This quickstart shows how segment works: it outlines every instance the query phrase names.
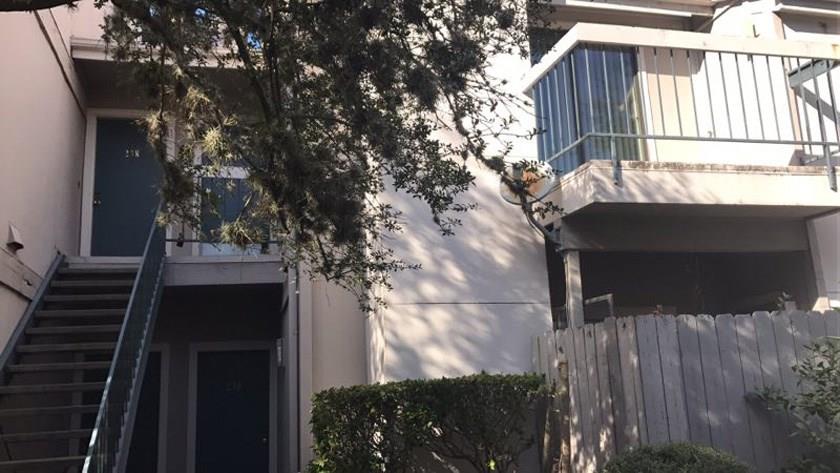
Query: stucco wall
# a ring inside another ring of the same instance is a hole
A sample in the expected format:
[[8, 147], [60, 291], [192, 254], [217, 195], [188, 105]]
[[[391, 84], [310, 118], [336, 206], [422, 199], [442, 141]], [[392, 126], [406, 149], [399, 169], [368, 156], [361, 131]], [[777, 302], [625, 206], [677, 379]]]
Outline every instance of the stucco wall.
[[[80, 186], [84, 139], [84, 115], [79, 103], [83, 99], [74, 95], [62, 71], [61, 61], [67, 59], [64, 42], [51, 16], [47, 12], [41, 14], [44, 31], [33, 13], [0, 14], [0, 44], [6, 45], [0, 52], [0, 187], [0, 241], [5, 248], [10, 223], [19, 229], [25, 246], [16, 256], [24, 265], [40, 275], [47, 269], [57, 250], [72, 255], [78, 252], [79, 216], [81, 192]], [[4, 343], [21, 315], [27, 299], [0, 283], [0, 345]]]
[[465, 197], [481, 206], [465, 217], [455, 236], [442, 237], [425, 205], [402, 194], [391, 193], [384, 198], [405, 212], [406, 232], [390, 243], [399, 255], [408, 261], [422, 264], [422, 269], [394, 274], [392, 290], [384, 295], [389, 305], [373, 318], [370, 328], [372, 381], [464, 375], [485, 370], [489, 372], [522, 372], [530, 370], [531, 336], [549, 329], [550, 321], [548, 282], [542, 238], [531, 229], [518, 209], [504, 202], [498, 195], [498, 178], [488, 170], [474, 169], [477, 176], [476, 185]]
[[323, 281], [313, 281], [311, 290], [312, 298], [312, 375], [313, 393], [332, 387], [365, 384], [366, 377], [365, 314], [360, 311], [356, 297], [344, 289]]
[[[452, 236], [442, 236], [425, 203], [399, 192], [387, 192], [381, 198], [403, 212], [404, 232], [384, 241], [405, 261], [420, 264], [422, 269], [405, 271], [392, 275], [393, 290], [382, 294], [389, 305], [371, 318], [368, 328], [370, 382], [417, 378], [453, 377], [481, 371], [515, 373], [531, 370], [531, 338], [550, 328], [549, 292], [543, 239], [528, 224], [518, 208], [503, 201], [499, 194], [499, 176], [471, 161], [470, 169], [476, 177], [475, 185], [462, 196], [462, 201], [478, 204], [478, 208], [459, 216], [463, 223]], [[530, 67], [529, 61], [509, 54], [493, 58], [489, 74], [500, 79], [508, 79], [508, 92], [518, 93], [520, 80]], [[513, 141], [511, 159], [536, 159], [536, 147], [532, 140], [518, 139]], [[506, 128], [510, 134], [521, 134], [534, 127], [534, 118], [527, 109], [516, 115], [518, 122]], [[454, 136], [440, 135], [441, 140], [457, 140]], [[490, 139], [490, 152], [499, 144]]]

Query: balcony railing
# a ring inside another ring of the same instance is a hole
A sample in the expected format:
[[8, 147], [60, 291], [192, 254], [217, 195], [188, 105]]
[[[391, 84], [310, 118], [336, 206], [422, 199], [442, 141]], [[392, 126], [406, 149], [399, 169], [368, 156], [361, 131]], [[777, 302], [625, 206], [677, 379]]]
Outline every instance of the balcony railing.
[[568, 32], [529, 74], [526, 90], [534, 99], [537, 120], [539, 156], [561, 174], [570, 171], [592, 159], [609, 159], [615, 163], [617, 180], [621, 161], [643, 159], [655, 161], [779, 165], [824, 163], [833, 189], [837, 189], [833, 163], [840, 149], [840, 46], [826, 43], [722, 37], [707, 34], [605, 25], [579, 24]]

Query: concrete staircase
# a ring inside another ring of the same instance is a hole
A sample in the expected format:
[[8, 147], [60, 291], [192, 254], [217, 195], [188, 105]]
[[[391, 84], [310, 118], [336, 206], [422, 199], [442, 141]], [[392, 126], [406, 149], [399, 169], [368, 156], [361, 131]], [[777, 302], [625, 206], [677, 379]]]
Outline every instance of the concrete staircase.
[[0, 380], [0, 472], [26, 472], [65, 473], [81, 471], [118, 338], [121, 331], [134, 281], [139, 267], [139, 259], [71, 259], [63, 262], [59, 257], [11, 339], [0, 361], [3, 371]]

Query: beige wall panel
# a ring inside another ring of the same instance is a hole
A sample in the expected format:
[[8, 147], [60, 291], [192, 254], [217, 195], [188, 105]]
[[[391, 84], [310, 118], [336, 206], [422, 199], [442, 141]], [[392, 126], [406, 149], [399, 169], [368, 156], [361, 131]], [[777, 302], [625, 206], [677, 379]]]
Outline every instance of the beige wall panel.
[[[26, 13], [0, 14], [0, 44], [27, 46], [0, 48], [0, 144], [0, 178], [0, 243], [5, 244], [11, 224], [19, 229], [24, 246], [16, 255], [24, 265], [41, 275], [47, 269], [57, 250], [72, 255], [78, 252], [79, 219], [81, 190], [81, 177], [85, 122], [83, 113], [63, 76], [61, 67], [34, 15]], [[24, 303], [3, 302], [0, 306], [0, 339], [4, 339], [22, 314]], [[55, 44], [54, 48], [63, 48], [63, 44]]]
[[312, 332], [312, 349], [313, 391], [317, 392], [331, 387], [364, 384], [366, 380], [365, 315], [359, 309], [356, 297], [342, 288], [323, 281], [315, 281], [312, 285]]

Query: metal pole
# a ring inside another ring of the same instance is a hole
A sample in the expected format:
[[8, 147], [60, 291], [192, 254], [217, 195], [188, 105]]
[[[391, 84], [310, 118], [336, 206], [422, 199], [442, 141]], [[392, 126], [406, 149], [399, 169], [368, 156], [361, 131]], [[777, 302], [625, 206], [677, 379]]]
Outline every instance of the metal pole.
[[[568, 86], [566, 80], [566, 76], [565, 59], [560, 61], [560, 66], [562, 74], [562, 78], [560, 79], [562, 82], [563, 94], [565, 107], [566, 125], [568, 140], [570, 144], [572, 137], [572, 123], [571, 119], [569, 98], [568, 91]], [[568, 143], [563, 143], [564, 148]]]
[[[836, 102], [834, 89], [831, 77], [831, 71], [829, 71], [827, 75], [827, 80], [831, 103], [833, 111], [835, 127], [835, 137], [840, 143], [840, 120], [838, 120], [838, 106]], [[832, 190], [837, 191], [836, 175], [836, 171], [833, 166], [833, 163], [828, 163], [831, 167], [830, 173], [835, 174], [833, 187], [832, 185]], [[828, 158], [831, 158], [830, 152]]]
[[709, 71], [709, 66], [706, 52], [702, 50], [703, 58], [703, 66], [705, 74], [706, 79], [707, 91], [709, 102], [712, 126], [712, 136], [716, 138], [716, 127], [714, 113], [714, 105], [711, 92], [710, 80]]
[[[751, 54], [747, 56], [751, 66], [754, 83], [754, 88], [756, 101], [759, 113], [759, 120], [761, 131], [761, 135], [762, 139], [765, 139], [765, 134], [762, 115], [763, 115], [762, 109], [760, 103], [761, 103], [759, 95], [757, 79], [755, 68], [755, 63], [754, 56]], [[771, 91], [771, 101], [772, 99], [772, 89]]]
[[669, 58], [670, 62], [672, 79], [675, 95], [679, 132], [680, 136], [684, 135], [681, 117], [681, 111], [680, 102], [678, 89], [677, 84], [674, 63], [674, 57], [673, 50], [671, 47], [669, 50]]
[[657, 49], [655, 46], [653, 49], [655, 76], [656, 74], [657, 84], [658, 96], [660, 111], [660, 115], [662, 127], [662, 133], [665, 134], [667, 133], [665, 122], [664, 113], [664, 107], [662, 99], [661, 84], [661, 76], [659, 75], [658, 64], [658, 58]]
[[[827, 141], [824, 115], [823, 114], [822, 100], [820, 94], [818, 81], [813, 61], [810, 67], [816, 96], [818, 115], [818, 119], [822, 141]], [[837, 179], [835, 169], [832, 163], [830, 145], [824, 145], [823, 150], [830, 188], [835, 192], [837, 189]], [[826, 73], [830, 75], [830, 70]]]
[[696, 131], [696, 136], [700, 136], [699, 120], [697, 110], [697, 105], [694, 87], [693, 76], [693, 66], [691, 58], [691, 50], [686, 49], [686, 55], [688, 71], [688, 75], [690, 80], [691, 95], [692, 101], [692, 107], [694, 116]]
[[765, 55], [766, 64], [768, 73], [768, 79], [770, 86], [770, 96], [773, 107], [774, 116], [774, 120], [776, 128], [777, 134], [777, 139], [781, 139], [779, 120], [779, 118], [775, 98], [774, 91], [775, 93], [770, 66], [769, 56]]
[[[606, 64], [607, 60], [606, 55], [606, 47], [602, 45], [601, 47], [602, 57], [602, 62], [604, 77], [606, 104], [608, 120], [608, 125], [609, 133], [613, 134], [613, 129], [611, 107], [609, 77]], [[621, 177], [619, 157], [616, 152], [615, 138], [609, 138], [610, 154], [613, 170], [613, 181], [615, 185], [620, 185], [621, 181]]]
[[[573, 51], [570, 58], [571, 72], [571, 77], [570, 84], [573, 96], [573, 102], [575, 114], [575, 121], [576, 133], [575, 140], [579, 140], [581, 136], [580, 122], [581, 124], [577, 91], [574, 51]], [[575, 164], [580, 164], [579, 158]]]
[[731, 117], [729, 109], [729, 104], [727, 90], [725, 76], [723, 68], [722, 53], [718, 52], [719, 63], [719, 67], [721, 75], [725, 105], [725, 109], [727, 118], [729, 134], [729, 138], [734, 138], [734, 133], [733, 135], [732, 128]]
[[744, 93], [744, 89], [741, 77], [739, 56], [736, 52], [734, 55], [736, 67], [736, 70], [739, 88], [739, 96], [742, 108], [742, 114], [746, 137], [749, 138], [749, 125], [746, 111]]
[[[804, 89], [804, 81], [800, 81], [799, 87], [799, 93], [803, 106], [803, 113], [806, 125], [806, 136], [809, 143], [812, 139], [810, 127], [810, 122], [807, 103], [805, 100]], [[797, 70], [801, 73], [801, 63], [800, 58], [796, 57]], [[808, 146], [809, 154], [813, 154], [813, 148], [811, 145]]]

